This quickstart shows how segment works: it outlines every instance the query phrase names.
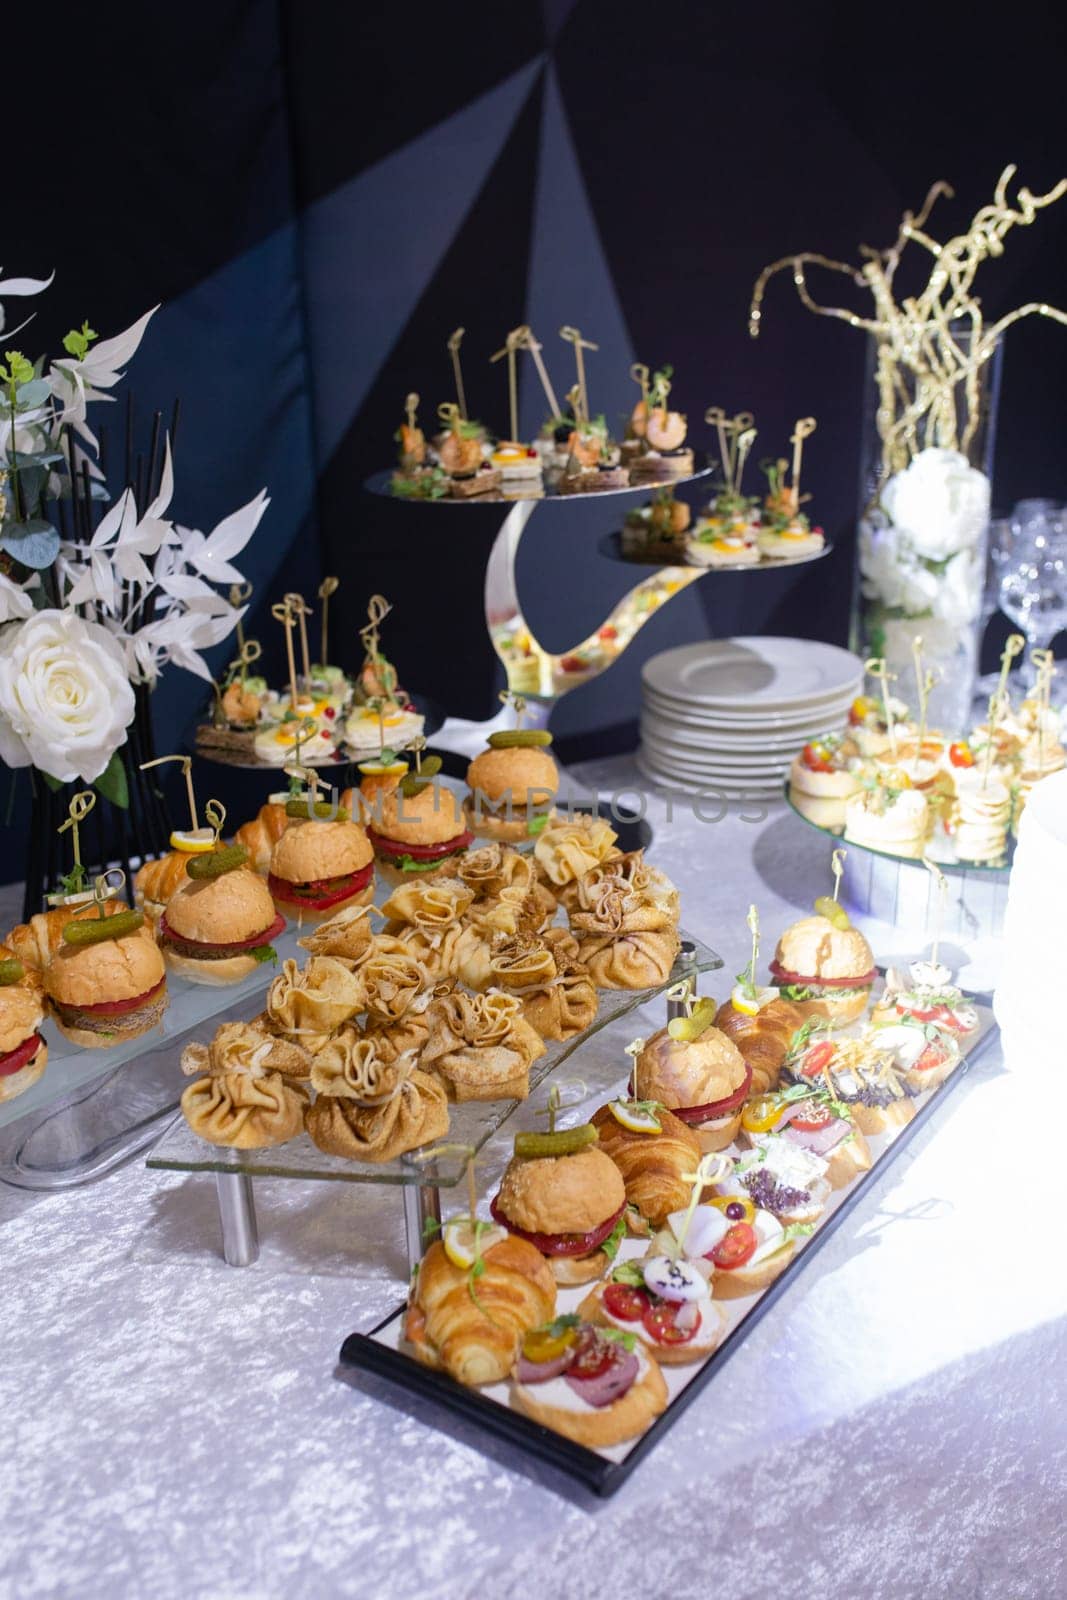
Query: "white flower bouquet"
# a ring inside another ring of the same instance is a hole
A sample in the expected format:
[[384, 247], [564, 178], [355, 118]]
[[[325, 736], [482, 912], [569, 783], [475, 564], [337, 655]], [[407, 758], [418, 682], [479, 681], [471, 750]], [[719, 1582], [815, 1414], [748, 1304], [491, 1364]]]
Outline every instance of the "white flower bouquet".
[[[93, 507], [107, 500], [97, 438], [87, 420], [90, 405], [109, 402], [154, 313], [150, 311], [122, 334], [102, 341], [87, 323], [65, 336], [63, 358], [31, 362], [17, 349], [5, 349], [0, 367], [0, 757], [10, 768], [33, 766], [53, 787], [81, 779], [121, 806], [126, 804], [127, 784], [119, 753], [135, 714], [135, 687], [154, 685], [165, 664], [172, 663], [212, 681], [203, 651], [225, 640], [244, 614], [215, 587], [244, 583], [233, 562], [249, 541], [269, 503], [264, 492], [221, 520], [209, 535], [180, 525], [168, 516], [174, 485], [170, 440], [165, 437], [158, 489], [141, 508], [129, 486], [94, 526]], [[0, 331], [4, 330], [3, 298], [34, 295], [52, 280], [0, 279]], [[64, 502], [79, 501], [82, 525], [76, 517], [60, 517]]]

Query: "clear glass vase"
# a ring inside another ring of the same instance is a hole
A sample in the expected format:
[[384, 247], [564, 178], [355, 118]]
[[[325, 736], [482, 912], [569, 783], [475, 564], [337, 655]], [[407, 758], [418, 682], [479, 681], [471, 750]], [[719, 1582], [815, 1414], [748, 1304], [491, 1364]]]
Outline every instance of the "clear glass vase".
[[[930, 725], [955, 732], [969, 723], [986, 614], [983, 605], [991, 495], [991, 472], [1002, 353], [1000, 345], [979, 369], [972, 386], [956, 385], [950, 407], [926, 412], [918, 419], [912, 438], [884, 443], [892, 422], [877, 380], [884, 351], [876, 335], [868, 340], [851, 645], [863, 657], [884, 657], [894, 678], [893, 693], [912, 708], [916, 705], [913, 640], [922, 637], [924, 662], [938, 677], [929, 702]], [[905, 369], [897, 368], [896, 417], [917, 399], [915, 380]], [[970, 330], [953, 328], [953, 336], [964, 354], [968, 353]]]

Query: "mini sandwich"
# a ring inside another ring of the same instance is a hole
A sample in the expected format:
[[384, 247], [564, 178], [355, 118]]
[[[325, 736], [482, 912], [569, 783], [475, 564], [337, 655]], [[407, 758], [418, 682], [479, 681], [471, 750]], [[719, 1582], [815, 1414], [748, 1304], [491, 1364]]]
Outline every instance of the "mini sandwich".
[[272, 849], [268, 886], [276, 907], [284, 914], [297, 917], [303, 924], [324, 920], [346, 906], [371, 904], [374, 893], [374, 852], [364, 828], [350, 820], [292, 820]]
[[726, 1328], [722, 1309], [713, 1304], [709, 1282], [710, 1270], [702, 1270], [675, 1255], [675, 1245], [663, 1250], [658, 1239], [644, 1259], [619, 1262], [605, 1282], [596, 1285], [579, 1307], [579, 1315], [595, 1325], [611, 1327], [633, 1335], [655, 1353], [660, 1364], [679, 1365], [706, 1358], [715, 1350]]
[[588, 1448], [604, 1448], [641, 1435], [668, 1404], [668, 1390], [656, 1360], [644, 1342], [622, 1329], [596, 1327], [570, 1313], [526, 1335], [515, 1370], [514, 1407], [534, 1420]]
[[754, 1136], [752, 1146], [737, 1160], [732, 1181], [724, 1186], [728, 1192], [746, 1193], [758, 1208], [771, 1212], [784, 1224], [814, 1224], [821, 1215], [831, 1194], [831, 1185], [827, 1178], [828, 1162], [813, 1151], [781, 1135], [766, 1133]]
[[373, 817], [367, 832], [382, 878], [392, 885], [411, 880], [413, 875], [426, 875], [445, 869], [451, 870], [472, 841], [472, 834], [467, 829], [460, 800], [451, 789], [437, 782], [407, 784], [405, 780], [398, 788], [377, 796]]
[[698, 1205], [690, 1218], [688, 1210], [671, 1214], [667, 1228], [653, 1239], [648, 1249], [670, 1255], [677, 1252], [677, 1242], [684, 1228], [684, 1259], [711, 1282], [715, 1302], [731, 1298], [744, 1298], [763, 1290], [778, 1278], [792, 1259], [799, 1241], [813, 1233], [813, 1224], [783, 1223], [771, 1212], [757, 1206], [745, 1192], [715, 1195], [708, 1203]]
[[904, 1077], [891, 1053], [880, 1049], [876, 1031], [868, 1037], [820, 1039], [810, 1043], [800, 1039], [783, 1068], [783, 1077], [790, 1082], [825, 1091], [832, 1101], [841, 1103], [857, 1128], [866, 1136], [877, 1136], [904, 1125], [915, 1116], [915, 1106]]
[[494, 1220], [536, 1247], [548, 1260], [557, 1283], [564, 1285], [584, 1284], [600, 1277], [613, 1261], [625, 1232], [626, 1193], [622, 1177], [613, 1161], [597, 1147], [597, 1130], [589, 1124], [557, 1133], [516, 1135], [514, 1156], [505, 1171], [491, 1210]]
[[821, 799], [847, 800], [863, 788], [858, 749], [854, 741], [844, 735], [828, 734], [806, 744], [791, 763], [789, 778], [792, 789], [802, 794]]
[[120, 907], [100, 918], [94, 910], [70, 920], [41, 975], [51, 1012], [62, 1034], [84, 1048], [108, 1048], [143, 1035], [161, 1022], [167, 1003], [165, 964], [162, 953], [144, 924], [142, 914]]
[[169, 969], [195, 983], [221, 986], [242, 981], [263, 962], [278, 960], [272, 942], [285, 928], [285, 918], [276, 911], [270, 889], [262, 877], [246, 868], [247, 853], [239, 847], [232, 846], [189, 858], [190, 880], [170, 898], [157, 926], [160, 941]]
[[44, 1073], [49, 1049], [39, 1031], [45, 1011], [38, 974], [27, 970], [7, 945], [0, 945], [0, 1102], [12, 1099], [31, 1087]]
[[863, 934], [851, 925], [844, 909], [836, 902], [829, 902], [835, 909], [831, 915], [818, 914], [800, 919], [785, 931], [778, 942], [770, 970], [783, 998], [795, 1002], [805, 1016], [822, 1016], [841, 1026], [858, 1018], [866, 1010], [876, 973], [872, 950]]
[[490, 747], [471, 762], [466, 775], [470, 791], [463, 806], [468, 828], [477, 835], [504, 843], [517, 843], [534, 837], [547, 825], [561, 776], [547, 747], [552, 736], [539, 730], [516, 730], [490, 735]]
[[742, 1115], [742, 1133], [752, 1145], [757, 1145], [765, 1135], [775, 1135], [821, 1158], [826, 1165], [825, 1178], [832, 1189], [843, 1187], [861, 1172], [871, 1169], [872, 1158], [864, 1133], [854, 1124], [847, 1105], [833, 1099], [824, 1088], [795, 1085], [785, 1092], [761, 1096], [748, 1101]]
[[635, 1059], [634, 1088], [637, 1099], [659, 1102], [692, 1128], [704, 1152], [721, 1150], [731, 1143], [739, 1130], [742, 1106], [751, 1089], [752, 1071], [731, 1039], [714, 1026], [715, 1002], [710, 1000], [699, 1005], [689, 1017], [676, 1019], [649, 1038]]

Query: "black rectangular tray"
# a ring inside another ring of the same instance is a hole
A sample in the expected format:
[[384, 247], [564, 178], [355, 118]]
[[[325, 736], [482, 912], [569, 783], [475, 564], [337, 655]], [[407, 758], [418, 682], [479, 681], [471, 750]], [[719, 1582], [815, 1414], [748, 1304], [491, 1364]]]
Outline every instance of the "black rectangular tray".
[[615, 1462], [496, 1402], [376, 1340], [375, 1336], [405, 1312], [404, 1302], [367, 1333], [351, 1333], [342, 1345], [339, 1360], [342, 1367], [363, 1370], [388, 1380], [411, 1394], [430, 1399], [508, 1443], [576, 1479], [603, 1499], [615, 1493], [786, 1291], [867, 1192], [872, 1183], [880, 1178], [999, 1034], [999, 1028], [993, 1020], [958, 1065], [854, 1185], [774, 1283], [765, 1289], [752, 1307], [620, 1462]]

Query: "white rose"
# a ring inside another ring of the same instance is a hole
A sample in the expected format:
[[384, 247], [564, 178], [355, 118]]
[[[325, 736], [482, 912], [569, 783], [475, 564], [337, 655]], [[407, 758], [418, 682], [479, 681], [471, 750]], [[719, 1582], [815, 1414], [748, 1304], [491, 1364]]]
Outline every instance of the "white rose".
[[39, 575], [35, 573], [23, 584], [18, 584], [0, 573], [0, 624], [31, 615], [33, 608], [32, 598], [27, 591], [39, 584]]
[[933, 607], [934, 616], [955, 627], [963, 627], [973, 622], [980, 612], [981, 602], [981, 590], [979, 568], [975, 552], [967, 549], [950, 559], [939, 580]]
[[931, 560], [942, 560], [979, 542], [990, 515], [990, 483], [984, 473], [972, 468], [959, 452], [932, 448], [920, 452], [905, 470], [893, 476], [881, 491], [881, 503], [893, 523], [904, 531], [919, 554]]
[[134, 694], [127, 677], [121, 649], [103, 627], [68, 611], [42, 610], [23, 622], [9, 624], [0, 634], [0, 758], [11, 767], [31, 765], [59, 781], [94, 781], [104, 770], [113, 754], [123, 743], [135, 710]]

